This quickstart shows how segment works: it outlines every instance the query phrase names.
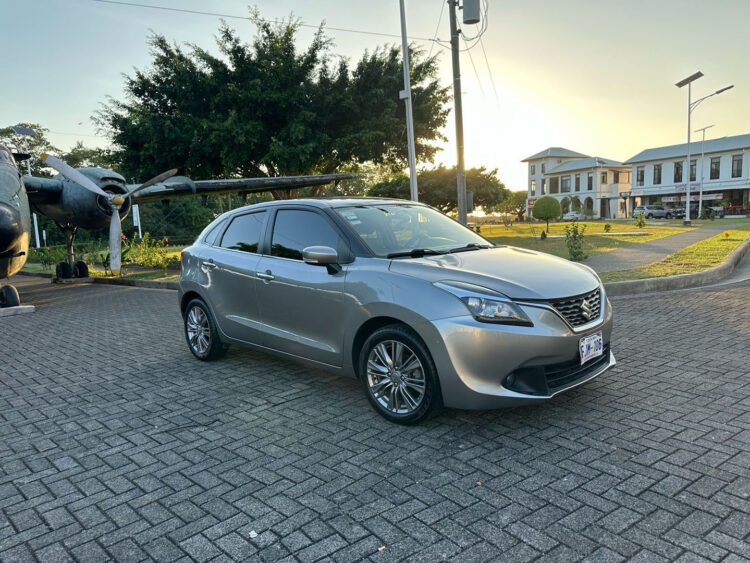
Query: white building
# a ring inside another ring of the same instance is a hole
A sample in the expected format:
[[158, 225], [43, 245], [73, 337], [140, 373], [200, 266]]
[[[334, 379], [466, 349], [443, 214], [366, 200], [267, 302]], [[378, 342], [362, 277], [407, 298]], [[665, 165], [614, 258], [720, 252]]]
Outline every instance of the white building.
[[[698, 201], [702, 183], [703, 200], [723, 201], [727, 214], [742, 214], [749, 204], [750, 184], [750, 134], [710, 140], [691, 142], [690, 188], [692, 201]], [[683, 144], [646, 149], [625, 162], [632, 167], [633, 186], [627, 197], [629, 211], [636, 205], [660, 202], [667, 206], [684, 207], [687, 187], [686, 169], [687, 143]]]
[[577, 207], [575, 197], [580, 202], [581, 208], [587, 211], [595, 218], [614, 218], [627, 216], [626, 200], [620, 196], [631, 192], [631, 167], [615, 160], [598, 157], [592, 157], [560, 147], [551, 147], [522, 161], [528, 163], [528, 189], [527, 210], [531, 208], [536, 199], [544, 195], [550, 195], [559, 199], [564, 212], [573, 207]]

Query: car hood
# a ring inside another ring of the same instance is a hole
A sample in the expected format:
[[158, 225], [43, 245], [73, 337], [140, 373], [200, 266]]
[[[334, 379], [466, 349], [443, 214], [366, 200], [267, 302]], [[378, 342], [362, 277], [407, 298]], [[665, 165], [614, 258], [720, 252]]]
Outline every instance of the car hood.
[[459, 281], [473, 284], [494, 290], [514, 299], [548, 300], [578, 295], [592, 291], [601, 284], [595, 273], [589, 268], [549, 254], [508, 246], [499, 246], [494, 248], [417, 258], [399, 258], [391, 261], [390, 270], [395, 273], [421, 278], [431, 282], [440, 281]]

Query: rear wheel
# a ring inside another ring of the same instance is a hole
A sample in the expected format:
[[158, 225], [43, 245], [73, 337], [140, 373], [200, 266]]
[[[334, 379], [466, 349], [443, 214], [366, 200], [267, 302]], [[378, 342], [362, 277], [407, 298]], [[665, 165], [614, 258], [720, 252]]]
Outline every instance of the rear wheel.
[[667, 220], [668, 218], [668, 220], [673, 218], [672, 214], [671, 213], [667, 213], [665, 217]]
[[645, 217], [648, 219], [652, 219], [653, 218], [653, 214], [649, 214]]
[[221, 342], [217, 328], [209, 309], [205, 302], [196, 298], [189, 302], [184, 313], [184, 325], [186, 341], [190, 350], [195, 357], [203, 361], [210, 361], [218, 359], [226, 352], [227, 347]]
[[15, 307], [20, 305], [20, 299], [17, 291], [14, 286], [7, 285], [0, 288], [0, 308]]
[[389, 421], [401, 424], [415, 424], [436, 414], [442, 407], [442, 398], [436, 368], [427, 348], [418, 336], [410, 329], [401, 325], [390, 325], [375, 331], [365, 342], [360, 352], [359, 373], [367, 397], [377, 412]]

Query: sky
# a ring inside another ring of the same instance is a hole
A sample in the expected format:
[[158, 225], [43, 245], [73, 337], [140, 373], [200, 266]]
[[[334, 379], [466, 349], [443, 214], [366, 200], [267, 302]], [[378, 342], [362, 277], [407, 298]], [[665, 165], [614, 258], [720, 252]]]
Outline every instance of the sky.
[[[680, 143], [686, 140], [687, 89], [678, 89], [674, 83], [699, 70], [706, 75], [693, 84], [694, 99], [733, 83], [735, 88], [705, 102], [693, 112], [693, 129], [713, 124], [706, 138], [750, 133], [750, 58], [747, 45], [747, 23], [750, 19], [750, 0], [489, 0], [487, 29], [481, 45], [461, 54], [466, 165], [498, 169], [498, 176], [511, 189], [526, 189], [527, 170], [520, 160], [553, 145], [588, 154], [622, 161], [649, 147]], [[83, 0], [0, 0], [5, 56], [0, 58], [0, 127], [22, 122], [37, 122], [51, 130], [50, 139], [64, 151], [80, 139], [87, 145], [106, 146], [107, 140], [98, 135], [90, 117], [108, 97], [123, 98], [123, 75], [150, 64], [147, 40], [152, 31], [179, 43], [190, 42], [212, 50], [220, 17], [191, 14]], [[357, 60], [365, 50], [400, 42], [399, 0], [257, 0], [254, 4], [266, 19], [282, 18], [292, 13], [308, 24], [397, 35], [392, 37], [329, 30], [333, 53]], [[415, 43], [440, 54], [440, 82], [452, 85], [450, 51], [423, 38], [449, 39], [448, 15], [443, 0], [405, 0], [408, 33]], [[248, 3], [241, 0], [127, 0], [135, 3], [246, 16]], [[451, 167], [456, 159], [454, 116], [451, 112], [444, 133], [448, 139], [436, 160]], [[256, 30], [248, 20], [227, 19], [249, 42]], [[299, 40], [306, 44], [314, 31], [304, 27]]]

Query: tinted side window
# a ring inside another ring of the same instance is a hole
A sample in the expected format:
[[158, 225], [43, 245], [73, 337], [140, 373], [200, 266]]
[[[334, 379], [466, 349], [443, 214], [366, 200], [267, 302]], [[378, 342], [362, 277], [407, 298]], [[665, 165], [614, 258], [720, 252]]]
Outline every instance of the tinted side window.
[[240, 215], [234, 218], [222, 237], [221, 246], [225, 248], [253, 253], [258, 253], [258, 247], [264, 228], [266, 215], [266, 211], [262, 211], [248, 214]]
[[302, 250], [309, 246], [327, 246], [341, 252], [341, 243], [339, 235], [329, 223], [320, 215], [314, 211], [294, 210], [279, 210], [276, 216], [272, 240], [271, 255], [279, 257], [302, 260]]

